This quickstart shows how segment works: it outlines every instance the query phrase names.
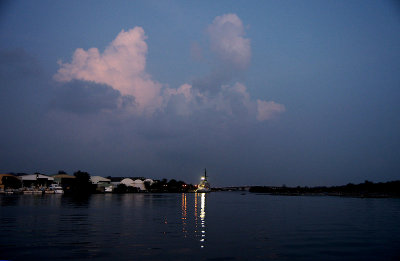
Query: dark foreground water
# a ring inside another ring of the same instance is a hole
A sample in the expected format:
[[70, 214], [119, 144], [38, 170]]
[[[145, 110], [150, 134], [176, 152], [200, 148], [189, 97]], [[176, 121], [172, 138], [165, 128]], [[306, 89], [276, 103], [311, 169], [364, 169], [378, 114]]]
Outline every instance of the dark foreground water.
[[64, 259], [79, 260], [89, 259], [98, 260], [400, 260], [400, 199], [369, 199], [307, 196], [299, 197], [246, 194], [234, 192], [218, 192], [207, 194], [150, 194], [94, 195], [85, 199], [78, 199], [61, 195], [0, 195], [0, 259], [15, 260], [60, 260]]

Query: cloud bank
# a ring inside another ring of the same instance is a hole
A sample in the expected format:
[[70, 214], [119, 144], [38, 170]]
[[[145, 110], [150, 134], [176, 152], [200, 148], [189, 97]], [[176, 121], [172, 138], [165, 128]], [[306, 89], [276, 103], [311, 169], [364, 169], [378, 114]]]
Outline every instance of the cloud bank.
[[[215, 18], [212, 24], [208, 26], [208, 35], [210, 39], [210, 48], [220, 62], [220, 70], [200, 79], [201, 84], [195, 83], [185, 83], [176, 88], [170, 88], [156, 81], [146, 70], [146, 56], [148, 51], [145, 32], [142, 27], [135, 27], [127, 31], [122, 30], [116, 37], [105, 49], [103, 53], [99, 52], [98, 48], [91, 48], [86, 51], [80, 48], [76, 49], [70, 63], [60, 63], [60, 68], [54, 76], [55, 80], [66, 83], [76, 80], [90, 82], [108, 86], [121, 93], [121, 98], [130, 96], [135, 103], [128, 108], [132, 113], [149, 117], [157, 113], [173, 113], [180, 116], [186, 116], [206, 110], [221, 113], [228, 117], [235, 117], [242, 116], [251, 117], [259, 121], [271, 120], [276, 115], [285, 111], [285, 106], [272, 101], [252, 100], [246, 86], [242, 83], [233, 80], [235, 72], [244, 71], [250, 63], [251, 53], [250, 39], [244, 38], [245, 32], [243, 24], [237, 14], [226, 14]], [[209, 92], [209, 86], [217, 91]], [[85, 89], [76, 89], [82, 93]], [[100, 92], [94, 92], [98, 97]], [[85, 97], [88, 92], [83, 92]]]
[[146, 72], [146, 63], [147, 45], [145, 41], [146, 37], [144, 31], [140, 26], [127, 31], [122, 30], [106, 49], [103, 53], [99, 52], [98, 48], [91, 48], [86, 51], [80, 48], [75, 51], [71, 63], [60, 63], [60, 68], [54, 77], [57, 81], [68, 82], [75, 79], [78, 80], [89, 81], [101, 84], [106, 84], [121, 92], [124, 95], [130, 95], [134, 97], [137, 107], [138, 113], [152, 114], [155, 110], [161, 106], [162, 98], [160, 95], [161, 89], [161, 84], [153, 80], [150, 75]]

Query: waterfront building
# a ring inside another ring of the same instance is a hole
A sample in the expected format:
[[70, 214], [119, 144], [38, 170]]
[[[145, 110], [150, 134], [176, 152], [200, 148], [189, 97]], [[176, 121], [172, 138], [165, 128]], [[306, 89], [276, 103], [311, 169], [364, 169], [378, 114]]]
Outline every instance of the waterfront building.
[[129, 188], [134, 188], [138, 191], [146, 191], [146, 188], [143, 180], [139, 179], [136, 179], [134, 180], [130, 178], [125, 178], [120, 181], [120, 184], [122, 184]]
[[121, 180], [120, 183], [121, 184], [122, 184], [128, 187], [131, 186], [133, 186], [134, 182], [131, 178], [125, 178]]
[[92, 184], [97, 184], [95, 185], [103, 183], [104, 185], [104, 183], [109, 184], [111, 183], [111, 180], [100, 176], [92, 176], [91, 175], [90, 180]]
[[54, 178], [54, 182], [64, 187], [68, 187], [73, 185], [74, 182], [76, 177], [72, 175], [66, 174], [58, 174], [51, 176]]
[[96, 190], [100, 192], [112, 192], [113, 188], [113, 187], [111, 184], [111, 179], [106, 178], [99, 176], [91, 176], [90, 179], [91, 183], [98, 186], [97, 187]]
[[146, 191], [145, 184], [144, 186], [144, 181], [140, 180], [141, 179], [138, 179], [134, 180], [134, 181], [132, 186], [136, 188], [140, 191]]
[[13, 189], [20, 188], [22, 185], [21, 179], [14, 175], [10, 174], [0, 174], [0, 190], [11, 188]]
[[29, 175], [24, 175], [19, 177], [21, 178], [23, 187], [27, 187], [38, 186], [48, 187], [50, 185], [54, 182], [54, 178], [46, 175], [40, 174], [27, 174]]
[[146, 179], [142, 182], [147, 183], [150, 185], [150, 186], [154, 184], [154, 180], [150, 179]]

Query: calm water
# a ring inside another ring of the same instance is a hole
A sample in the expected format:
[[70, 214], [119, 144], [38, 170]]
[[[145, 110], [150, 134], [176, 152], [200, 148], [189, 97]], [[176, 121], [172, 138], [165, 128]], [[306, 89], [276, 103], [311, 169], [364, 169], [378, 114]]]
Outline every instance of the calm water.
[[61, 195], [37, 195], [0, 196], [0, 259], [19, 260], [57, 260], [68, 259], [81, 260], [90, 258], [94, 260], [291, 260], [400, 260], [400, 199], [368, 199], [329, 197], [298, 197], [245, 194], [234, 192], [220, 192], [207, 194], [148, 194], [94, 195], [85, 199], [77, 199]]

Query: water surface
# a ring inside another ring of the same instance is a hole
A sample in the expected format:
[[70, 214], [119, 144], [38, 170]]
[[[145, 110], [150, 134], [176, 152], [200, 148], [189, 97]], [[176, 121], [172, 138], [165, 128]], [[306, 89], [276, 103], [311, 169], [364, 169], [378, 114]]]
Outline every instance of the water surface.
[[230, 192], [218, 192], [206, 194], [105, 194], [93, 195], [87, 198], [75, 198], [62, 195], [0, 195], [0, 259], [19, 260], [61, 260], [65, 259], [122, 260], [400, 260], [400, 199], [373, 199], [301, 196], [277, 196]]

